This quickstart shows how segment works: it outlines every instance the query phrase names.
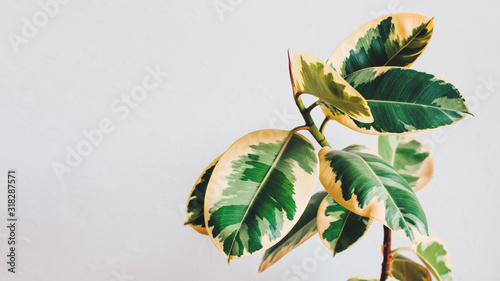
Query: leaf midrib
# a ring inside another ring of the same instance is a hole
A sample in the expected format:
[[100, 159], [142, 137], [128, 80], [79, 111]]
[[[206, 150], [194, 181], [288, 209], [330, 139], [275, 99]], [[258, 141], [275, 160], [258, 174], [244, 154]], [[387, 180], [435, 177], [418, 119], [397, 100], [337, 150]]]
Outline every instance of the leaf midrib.
[[341, 236], [342, 236], [342, 234], [348, 219], [351, 213], [350, 211], [346, 209], [347, 210], [347, 214], [345, 218], [339, 233], [337, 240], [333, 249], [333, 252], [334, 258], [337, 253], [336, 249]]
[[232, 250], [237, 236], [240, 232], [242, 224], [246, 219], [249, 211], [252, 207], [258, 194], [262, 191], [262, 188], [269, 177], [272, 171], [276, 166], [283, 154], [286, 149], [287, 145], [291, 139], [291, 138], [295, 132], [291, 130], [287, 138], [283, 142], [282, 146], [280, 149], [273, 162], [266, 173], [266, 174], [261, 182], [258, 187], [257, 190], [250, 201], [243, 215], [235, 234], [229, 250], [228, 263], [232, 256]]
[[367, 99], [367, 102], [380, 103], [391, 103], [404, 105], [413, 106], [429, 107], [437, 109], [441, 111], [446, 114], [446, 111], [450, 111], [463, 114], [469, 114], [468, 112], [458, 111], [460, 110], [448, 109], [444, 109], [441, 107], [434, 105], [429, 105], [417, 103], [403, 102], [399, 101], [395, 101], [379, 100]]
[[[418, 32], [401, 48], [389, 59], [388, 60], [383, 66], [387, 66], [388, 63], [393, 59], [403, 50], [412, 42], [416, 39], [421, 32], [432, 22], [433, 18], [431, 18]], [[427, 46], [426, 46], [419, 52], [421, 53], [424, 51]], [[411, 66], [413, 63], [413, 62], [409, 64], [408, 67]]]
[[[396, 207], [397, 210], [404, 222], [406, 227], [412, 235], [409, 236], [411, 236], [410, 240], [413, 241], [414, 238], [411, 230], [407, 221], [406, 220], [399, 207], [395, 202], [391, 195], [388, 191], [386, 187], [381, 181], [370, 166], [367, 161], [365, 161], [360, 155], [356, 154], [358, 153], [348, 152], [351, 153], [360, 159], [361, 159], [362, 163], [363, 163], [368, 167], [370, 171], [375, 177], [379, 183], [383, 186], [386, 193], [387, 193], [388, 197]], [[387, 224], [387, 221], [385, 217], [385, 212], [384, 215], [384, 219], [386, 222]]]
[[[360, 71], [367, 68], [376, 67], [401, 67], [399, 66], [387, 66], [388, 63], [394, 58], [414, 40], [422, 31], [424, 29], [432, 22], [433, 18], [431, 18], [424, 27], [421, 28], [410, 41], [397, 51], [392, 57], [388, 59], [386, 63], [385, 63], [381, 66], [374, 66], [362, 68], [350, 73], [346, 75], [341, 75], [346, 81], [347, 79], [347, 77], [358, 71]], [[411, 64], [402, 68], [407, 68], [413, 64], [413, 61]], [[419, 53], [421, 53], [424, 51], [427, 46], [425, 46], [423, 50]], [[327, 62], [328, 64], [328, 59]]]
[[396, 156], [396, 152], [398, 147], [400, 143], [400, 140], [402, 140], [398, 137], [396, 145], [394, 147], [392, 155], [392, 158], [390, 162], [391, 166], [395, 169], [394, 167]]
[[437, 281], [442, 281], [442, 279], [439, 272], [438, 272], [434, 266], [434, 265], [431, 264], [426, 257], [424, 257], [420, 252], [419, 254], [418, 249], [415, 253], [421, 260], [431, 272], [431, 274], [433, 274], [435, 278], [436, 276]]

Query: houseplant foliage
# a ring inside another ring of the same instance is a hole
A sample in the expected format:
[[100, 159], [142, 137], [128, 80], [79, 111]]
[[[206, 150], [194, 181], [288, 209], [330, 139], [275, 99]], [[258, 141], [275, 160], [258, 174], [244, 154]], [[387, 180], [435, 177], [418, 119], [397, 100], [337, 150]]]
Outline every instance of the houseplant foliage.
[[[427, 46], [433, 31], [433, 19], [413, 13], [401, 13], [380, 17], [364, 25], [344, 40], [326, 62], [304, 52], [298, 52], [288, 59], [294, 100], [306, 123], [289, 131], [270, 129], [253, 132], [239, 139], [203, 171], [188, 199], [186, 223], [202, 234], [208, 235], [215, 245], [229, 260], [254, 255], [265, 251], [259, 270], [264, 271], [286, 254], [317, 233], [325, 246], [335, 255], [345, 251], [363, 236], [374, 221], [383, 223], [384, 232], [382, 273], [379, 279], [355, 277], [349, 280], [432, 280], [453, 280], [450, 259], [447, 248], [439, 238], [429, 234], [426, 216], [416, 194], [430, 182], [433, 174], [433, 159], [428, 148], [407, 134], [454, 124], [471, 114], [463, 97], [452, 84], [434, 75], [409, 68]], [[329, 120], [334, 120], [360, 133], [378, 135], [378, 149], [374, 151], [365, 146], [357, 144], [338, 150], [332, 148], [322, 132]], [[390, 244], [392, 231], [410, 241], [409, 247], [392, 250]], [[325, 118], [319, 129], [311, 116], [311, 110], [321, 108]], [[313, 95], [318, 100], [306, 107], [300, 97], [304, 94]], [[307, 130], [321, 148], [318, 152], [314, 144], [301, 133]], [[422, 261], [418, 263], [403, 255], [404, 251], [412, 253]], [[319, 179], [325, 190], [312, 194]]]

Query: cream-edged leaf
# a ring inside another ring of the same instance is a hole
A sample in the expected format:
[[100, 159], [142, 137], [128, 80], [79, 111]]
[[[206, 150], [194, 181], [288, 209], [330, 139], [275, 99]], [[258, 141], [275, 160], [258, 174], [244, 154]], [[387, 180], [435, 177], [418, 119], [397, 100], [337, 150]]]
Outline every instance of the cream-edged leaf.
[[314, 96], [340, 110], [355, 120], [362, 122], [369, 123], [373, 121], [370, 110], [362, 95], [358, 92], [338, 74], [321, 60], [314, 56], [304, 52], [296, 52], [290, 62], [290, 69], [292, 84], [295, 92], [306, 93]]
[[397, 136], [378, 136], [378, 151], [379, 155], [396, 169], [401, 176], [405, 179], [415, 192], [422, 190], [430, 181], [432, 179], [434, 163], [433, 158], [428, 148], [418, 141], [409, 136], [403, 135]]
[[[346, 281], [377, 281], [380, 279], [374, 279], [366, 277], [360, 276], [362, 277], [357, 277], [351, 278], [348, 280]], [[387, 281], [401, 281], [394, 278], [389, 276], [386, 280]]]
[[433, 19], [428, 17], [413, 13], [400, 13], [383, 16], [369, 22], [361, 27], [345, 39], [334, 51], [327, 62], [332, 67], [343, 77], [363, 68], [381, 66], [394, 66], [409, 67], [418, 57], [423, 51], [427, 45], [431, 37], [433, 30]]
[[216, 246], [228, 259], [253, 255], [263, 251], [274, 245], [288, 233], [296, 223], [305, 209], [317, 182], [319, 165], [317, 156], [313, 145], [304, 137], [294, 131], [287, 131], [270, 129], [251, 133], [239, 139], [226, 151], [217, 164], [207, 187], [204, 210], [205, 221], [209, 235]]
[[206, 167], [196, 182], [190, 194], [187, 204], [187, 220], [185, 225], [189, 225], [198, 232], [205, 235], [208, 235], [205, 225], [204, 212], [204, 203], [206, 191], [207, 186], [213, 171], [217, 163], [222, 155], [215, 159], [212, 163]]
[[369, 134], [384, 135], [413, 133], [448, 125], [458, 122], [468, 115], [472, 115], [469, 111], [466, 101], [455, 87], [450, 83], [432, 74], [401, 67], [374, 67], [363, 69], [349, 75], [346, 79], [366, 100], [370, 108], [374, 121], [370, 123], [359, 122], [328, 103], [320, 102], [324, 113], [334, 120], [356, 131]]
[[311, 237], [317, 233], [317, 229], [316, 225], [318, 208], [320, 204], [328, 194], [325, 190], [317, 193], [312, 196], [305, 210], [299, 220], [285, 237], [272, 247], [267, 250], [266, 251], [259, 267], [259, 273], [261, 273], [279, 260], [285, 255], [306, 241]]
[[390, 265], [389, 270], [389, 275], [399, 280], [406, 281], [432, 281], [431, 275], [427, 269], [423, 266], [397, 253], [391, 257]]
[[414, 192], [408, 184], [389, 163], [364, 146], [360, 145], [352, 145], [340, 151], [334, 150], [328, 147], [323, 147], [319, 153], [320, 165], [320, 181], [333, 199], [349, 210], [359, 215], [373, 218], [381, 222], [392, 230], [413, 242], [419, 241], [428, 235], [427, 222], [425, 214]]
[[446, 247], [442, 241], [438, 237], [431, 235], [427, 239], [422, 241], [417, 245], [416, 252], [417, 256], [419, 257], [429, 270], [436, 278], [439, 281], [452, 281], [453, 279], [451, 260], [450, 256]]
[[367, 231], [372, 221], [370, 218], [357, 215], [336, 202], [331, 196], [327, 196], [320, 205], [318, 211], [317, 226], [318, 224], [318, 232], [323, 243], [333, 254], [333, 256], [345, 250], [359, 240]]

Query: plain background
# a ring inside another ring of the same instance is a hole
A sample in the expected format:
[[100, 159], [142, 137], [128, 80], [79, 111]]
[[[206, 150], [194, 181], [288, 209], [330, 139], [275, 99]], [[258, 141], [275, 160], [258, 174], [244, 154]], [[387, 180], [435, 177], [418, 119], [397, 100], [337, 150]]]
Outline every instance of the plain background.
[[[458, 124], [413, 136], [429, 145], [435, 156], [435, 175], [431, 184], [418, 194], [428, 217], [430, 231], [444, 240], [450, 249], [456, 280], [495, 280], [499, 279], [500, 195], [498, 112], [500, 101], [499, 45], [500, 7], [499, 1], [250, 1], [238, 0], [152, 1], [65, 1], [44, 21], [42, 5], [49, 0], [31, 1], [20, 0], [0, 2], [0, 172], [1, 176], [0, 211], [0, 280], [91, 280], [95, 281], [200, 280], [343, 280], [360, 275], [378, 278], [380, 273], [382, 226], [375, 222], [366, 236], [349, 250], [331, 259], [315, 237], [285, 257], [261, 275], [256, 273], [262, 255], [232, 261], [230, 266], [208, 238], [183, 225], [185, 204], [192, 186], [203, 169], [235, 140], [251, 131], [268, 128], [290, 129], [303, 124], [293, 102], [288, 74], [286, 52], [305, 51], [325, 60], [343, 39], [363, 24], [381, 15], [398, 12], [413, 12], [435, 17], [435, 28], [432, 40], [413, 68], [436, 74], [455, 84], [467, 100], [476, 118], [468, 117]], [[15, 275], [7, 272], [6, 185], [6, 173], [11, 167], [18, 171], [18, 271]], [[68, 152], [86, 140], [83, 132], [95, 130], [104, 119], [111, 123], [113, 131], [103, 134], [103, 140], [58, 180], [53, 163], [65, 164]], [[332, 122], [325, 131], [333, 147], [339, 149], [353, 143], [375, 147], [376, 137], [357, 133]], [[125, 114], [122, 101], [156, 68], [168, 74]], [[23, 35], [23, 26], [36, 20], [40, 27]], [[403, 239], [395, 238], [395, 245], [408, 245]], [[13, 44], [16, 35], [25, 39]]]

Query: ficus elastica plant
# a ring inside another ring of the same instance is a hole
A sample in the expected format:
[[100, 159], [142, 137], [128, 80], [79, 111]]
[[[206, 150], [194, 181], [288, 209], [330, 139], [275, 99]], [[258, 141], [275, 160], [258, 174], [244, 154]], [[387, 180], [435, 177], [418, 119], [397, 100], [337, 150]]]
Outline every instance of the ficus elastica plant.
[[[384, 232], [382, 269], [380, 278], [355, 277], [348, 280], [433, 280], [453, 280], [450, 257], [445, 244], [428, 230], [427, 219], [416, 193], [428, 185], [433, 175], [433, 159], [429, 149], [409, 134], [453, 124], [472, 114], [460, 92], [449, 82], [432, 74], [409, 68], [426, 48], [433, 32], [433, 18], [411, 13], [401, 13], [383, 16], [367, 23], [350, 35], [337, 47], [326, 61], [304, 52], [288, 55], [290, 77], [294, 101], [304, 120], [303, 124], [289, 130], [266, 129], [250, 133], [240, 138], [207, 166], [195, 184], [189, 196], [187, 206], [187, 224], [202, 234], [208, 235], [214, 244], [228, 260], [264, 253], [258, 272], [263, 272], [286, 254], [316, 234], [334, 257], [361, 239], [373, 222], [380, 223]], [[339, 150], [333, 149], [323, 132], [329, 121], [337, 122], [357, 132], [378, 136], [378, 147], [373, 150], [361, 144], [354, 144]], [[402, 236], [408, 240], [408, 247], [391, 249], [391, 234]], [[322, 123], [316, 123], [310, 112], [320, 109], [324, 116]], [[303, 95], [309, 95], [315, 98], [314, 104], [303, 104]], [[325, 190], [313, 194], [319, 178]], [[409, 252], [414, 260], [406, 256]]]

